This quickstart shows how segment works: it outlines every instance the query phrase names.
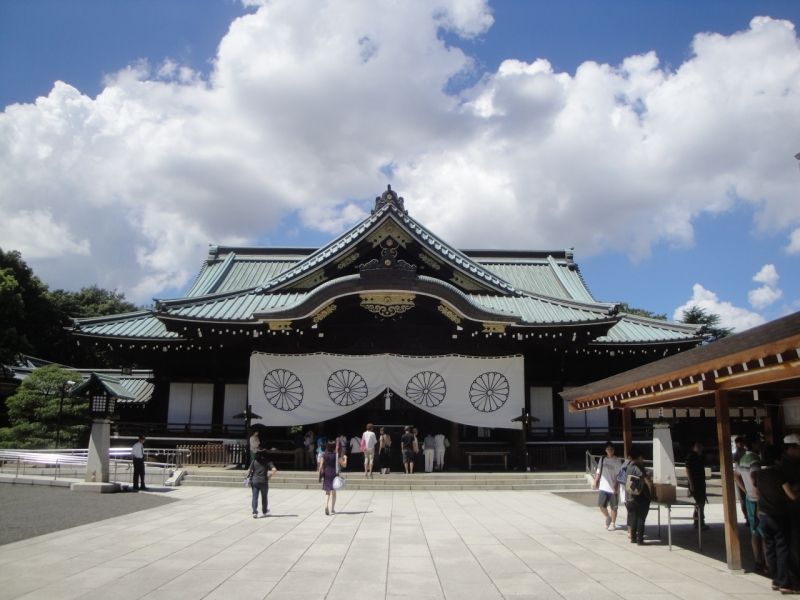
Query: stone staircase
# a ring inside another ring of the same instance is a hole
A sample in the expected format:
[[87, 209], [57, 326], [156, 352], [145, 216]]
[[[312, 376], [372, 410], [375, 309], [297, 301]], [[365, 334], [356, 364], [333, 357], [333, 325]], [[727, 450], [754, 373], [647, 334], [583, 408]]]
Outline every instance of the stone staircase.
[[[376, 473], [372, 479], [365, 479], [362, 472], [345, 473], [348, 490], [529, 490], [554, 491], [586, 491], [592, 488], [583, 472], [534, 472], [530, 473], [508, 472], [463, 472], [425, 473], [410, 475], [395, 473], [384, 475]], [[209, 467], [188, 467], [181, 485], [198, 486], [243, 487], [244, 471]], [[319, 489], [320, 485], [316, 471], [288, 471], [280, 470], [270, 482], [270, 487], [276, 489]]]

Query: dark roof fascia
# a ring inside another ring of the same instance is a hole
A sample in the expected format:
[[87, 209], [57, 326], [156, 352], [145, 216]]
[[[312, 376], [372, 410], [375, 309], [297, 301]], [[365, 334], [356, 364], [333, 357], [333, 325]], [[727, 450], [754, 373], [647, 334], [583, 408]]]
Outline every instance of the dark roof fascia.
[[[760, 358], [757, 349], [765, 345], [780, 342], [800, 335], [800, 311], [765, 324], [702, 346], [691, 349], [580, 387], [561, 392], [561, 397], [570, 402], [590, 396], [596, 396], [627, 388], [638, 387], [645, 382], [666, 381], [671, 378], [682, 376], [691, 372], [701, 372], [707, 370], [711, 364], [724, 361], [735, 355], [746, 354], [752, 355], [753, 359]], [[799, 357], [800, 359], [800, 348], [796, 348]]]
[[594, 341], [589, 343], [588, 346], [596, 348], [611, 349], [637, 348], [653, 346], [653, 345], [664, 346], [696, 345], [703, 341], [703, 337], [690, 337], [692, 338], [655, 340], [632, 342], [614, 342]]

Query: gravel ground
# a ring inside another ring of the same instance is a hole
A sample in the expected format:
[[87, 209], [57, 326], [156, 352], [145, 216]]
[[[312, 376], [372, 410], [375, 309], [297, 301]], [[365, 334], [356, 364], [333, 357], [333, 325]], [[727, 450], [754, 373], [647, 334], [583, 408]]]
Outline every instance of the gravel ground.
[[169, 488], [160, 488], [156, 493], [130, 493], [100, 494], [71, 492], [68, 488], [54, 487], [39, 485], [17, 485], [2, 483], [0, 487], [0, 545], [44, 534], [159, 506], [176, 500], [167, 497]]

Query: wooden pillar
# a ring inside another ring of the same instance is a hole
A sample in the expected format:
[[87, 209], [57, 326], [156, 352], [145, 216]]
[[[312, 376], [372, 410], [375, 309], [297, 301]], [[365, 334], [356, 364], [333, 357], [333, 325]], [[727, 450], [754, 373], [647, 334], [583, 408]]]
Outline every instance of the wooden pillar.
[[632, 409], [628, 407], [622, 407], [622, 425], [623, 447], [623, 455], [626, 460], [631, 455], [632, 443]]
[[730, 570], [738, 570], [742, 569], [740, 542], [738, 532], [737, 518], [738, 506], [735, 493], [733, 475], [733, 463], [730, 436], [730, 419], [728, 393], [724, 390], [715, 390], [715, 410], [717, 425], [717, 434], [720, 456], [720, 468], [722, 480], [723, 513], [727, 564]]

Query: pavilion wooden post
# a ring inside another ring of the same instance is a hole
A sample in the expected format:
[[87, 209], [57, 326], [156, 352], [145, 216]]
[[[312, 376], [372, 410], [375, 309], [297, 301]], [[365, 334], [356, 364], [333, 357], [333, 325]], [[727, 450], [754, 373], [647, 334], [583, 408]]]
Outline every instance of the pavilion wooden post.
[[622, 425], [623, 447], [623, 455], [626, 460], [630, 456], [632, 447], [632, 409], [628, 407], [622, 407]]
[[722, 488], [724, 525], [727, 564], [729, 569], [738, 570], [742, 569], [740, 541], [738, 533], [737, 516], [737, 505], [734, 487], [733, 472], [733, 463], [730, 439], [730, 417], [728, 395], [726, 390], [715, 390], [715, 409], [717, 425], [717, 433], [720, 457], [720, 465]]

